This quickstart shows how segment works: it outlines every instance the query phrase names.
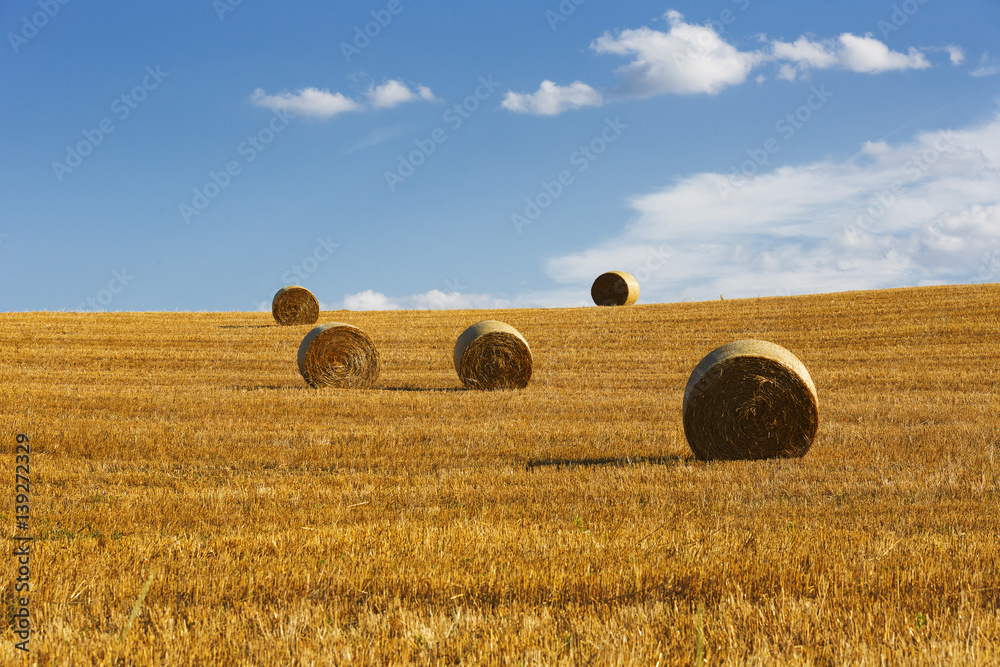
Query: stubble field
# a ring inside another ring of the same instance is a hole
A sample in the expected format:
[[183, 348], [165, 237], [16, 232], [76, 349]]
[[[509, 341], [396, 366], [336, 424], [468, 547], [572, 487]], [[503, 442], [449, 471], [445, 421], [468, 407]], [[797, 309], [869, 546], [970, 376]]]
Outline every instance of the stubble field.
[[[14, 648], [16, 560], [8, 554], [0, 581], [6, 613], [0, 643], [3, 664], [269, 665], [376, 664], [997, 664], [1000, 660], [1000, 467], [999, 462], [1000, 284], [629, 307], [545, 310], [322, 313], [320, 321], [347, 321], [367, 331], [382, 352], [383, 372], [374, 390], [313, 390], [298, 375], [294, 355], [309, 326], [278, 327], [267, 313], [0, 313], [0, 409], [4, 535], [14, 537], [15, 436], [26, 433], [31, 443], [31, 642], [27, 657]], [[683, 389], [696, 362], [718, 345], [742, 338], [764, 338], [791, 349], [809, 369], [818, 391], [821, 427], [804, 459], [721, 463], [694, 461], [680, 425]], [[453, 345], [466, 326], [488, 317], [508, 322], [525, 335], [535, 356], [534, 378], [522, 392], [464, 391], [451, 364]]]

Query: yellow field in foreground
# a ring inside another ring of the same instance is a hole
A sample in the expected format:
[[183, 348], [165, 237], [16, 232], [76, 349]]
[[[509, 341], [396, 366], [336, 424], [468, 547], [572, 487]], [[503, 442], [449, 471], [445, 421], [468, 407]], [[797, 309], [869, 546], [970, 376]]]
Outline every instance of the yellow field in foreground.
[[[641, 306], [622, 309], [323, 313], [320, 320], [351, 322], [368, 332], [382, 352], [383, 372], [375, 390], [313, 390], [297, 374], [296, 347], [310, 327], [277, 327], [266, 313], [0, 314], [0, 409], [4, 536], [14, 536], [15, 434], [30, 437], [31, 637], [27, 660], [13, 647], [17, 562], [8, 554], [0, 581], [5, 608], [0, 662], [32, 664], [636, 664], [997, 664], [1000, 659], [1000, 486], [999, 481], [1000, 285], [989, 285]], [[774, 341], [795, 353], [810, 370], [820, 397], [820, 434], [804, 459], [729, 463], [695, 462], [681, 427], [681, 399], [688, 376], [701, 357], [725, 342], [751, 337]], [[487, 393], [463, 390], [451, 364], [452, 347], [465, 326], [487, 317], [505, 320], [526, 336], [535, 356], [534, 378], [524, 391]]]

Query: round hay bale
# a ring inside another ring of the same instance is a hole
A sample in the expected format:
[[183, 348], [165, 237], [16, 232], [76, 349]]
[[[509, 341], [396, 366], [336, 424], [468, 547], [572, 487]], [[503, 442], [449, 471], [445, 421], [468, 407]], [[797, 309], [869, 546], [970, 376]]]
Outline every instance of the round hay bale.
[[639, 285], [636, 279], [629, 273], [621, 271], [603, 273], [594, 282], [591, 289], [592, 298], [597, 306], [628, 306], [634, 304], [639, 297]]
[[278, 324], [283, 325], [314, 324], [319, 318], [319, 304], [315, 296], [306, 288], [294, 285], [290, 285], [280, 289], [272, 299], [272, 315]]
[[380, 371], [380, 355], [372, 340], [361, 330], [349, 324], [334, 322], [320, 325], [311, 330], [303, 339], [298, 350], [298, 369], [307, 383], [316, 388], [331, 386], [342, 388], [369, 388], [377, 381]]
[[472, 325], [463, 332], [456, 342], [454, 353], [454, 366], [459, 377], [467, 388], [491, 390], [500, 389], [520, 389], [528, 386], [532, 373], [532, 355], [527, 342], [519, 332], [508, 324], [494, 320], [485, 320]]
[[807, 370], [797, 357], [781, 346], [761, 340], [741, 340], [721, 346], [702, 359], [690, 376], [683, 399], [683, 426], [688, 443], [697, 458], [730, 460], [803, 457], [810, 447], [818, 430], [818, 404], [816, 390]]

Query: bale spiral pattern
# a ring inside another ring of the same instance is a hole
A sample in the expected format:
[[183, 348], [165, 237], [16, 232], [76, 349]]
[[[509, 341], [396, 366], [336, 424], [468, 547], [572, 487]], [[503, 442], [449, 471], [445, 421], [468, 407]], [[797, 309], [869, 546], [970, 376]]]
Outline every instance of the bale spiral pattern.
[[272, 299], [272, 314], [276, 322], [281, 325], [314, 324], [319, 318], [319, 305], [315, 296], [306, 288], [294, 285], [290, 285], [280, 289]]
[[316, 388], [331, 386], [341, 388], [369, 388], [378, 380], [381, 362], [379, 352], [370, 338], [361, 330], [351, 325], [337, 322], [321, 324], [312, 330], [303, 338], [298, 351], [298, 368], [306, 382]]
[[597, 306], [626, 306], [634, 304], [639, 297], [639, 285], [636, 279], [630, 273], [619, 271], [603, 273], [594, 282], [591, 289], [591, 296]]
[[493, 320], [485, 320], [471, 326], [463, 332], [456, 342], [454, 353], [454, 366], [459, 377], [467, 388], [491, 390], [500, 389], [518, 389], [526, 387], [530, 380], [532, 372], [532, 355], [527, 342], [517, 330], [505, 323]]
[[686, 386], [683, 403], [683, 425], [688, 443], [697, 458], [729, 460], [802, 457], [810, 447], [818, 430], [818, 405], [815, 387], [805, 367], [791, 352], [773, 343], [757, 340], [741, 340], [721, 346], [702, 359], [692, 373]]

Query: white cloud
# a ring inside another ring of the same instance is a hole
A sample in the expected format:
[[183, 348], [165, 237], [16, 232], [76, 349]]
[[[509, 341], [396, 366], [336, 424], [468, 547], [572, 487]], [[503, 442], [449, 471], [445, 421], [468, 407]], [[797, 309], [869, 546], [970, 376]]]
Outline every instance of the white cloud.
[[347, 310], [363, 311], [374, 310], [394, 310], [399, 309], [399, 305], [388, 298], [385, 294], [371, 290], [366, 290], [355, 294], [345, 295], [343, 302], [343, 308]]
[[[251, 102], [257, 106], [325, 119], [347, 111], [361, 111], [366, 109], [364, 104], [341, 93], [335, 93], [311, 87], [302, 89], [294, 93], [285, 92], [275, 95], [268, 95], [263, 89], [257, 88], [251, 97]], [[418, 86], [416, 93], [399, 80], [389, 80], [378, 86], [371, 84], [364, 94], [370, 109], [392, 108], [406, 102], [422, 99], [429, 101], [437, 101], [432, 92], [427, 86]]]
[[438, 101], [438, 99], [433, 93], [430, 88], [426, 86], [420, 85], [418, 88], [418, 95], [426, 101], [432, 101], [430, 102]]
[[784, 64], [779, 67], [779, 71], [777, 77], [779, 79], [790, 81], [795, 81], [799, 74], [799, 70], [794, 65]]
[[1000, 73], [1000, 60], [994, 59], [991, 58], [988, 53], [984, 53], [981, 57], [977, 68], [970, 74], [975, 77], [982, 77], [994, 75]]
[[[667, 32], [647, 27], [606, 32], [589, 45], [597, 53], [630, 57], [632, 61], [617, 69], [624, 81], [612, 94], [620, 98], [644, 98], [665, 94], [716, 94], [728, 87], [743, 84], [754, 69], [766, 63], [776, 63], [778, 79], [795, 81], [812, 69], [836, 68], [871, 74], [912, 69], [924, 69], [932, 66], [923, 51], [947, 51], [952, 64], [959, 64], [965, 59], [963, 50], [955, 45], [923, 49], [909, 48], [906, 53], [891, 50], [886, 44], [868, 34], [863, 36], [843, 32], [838, 38], [815, 41], [803, 35], [791, 42], [761, 38], [770, 47], [760, 51], [743, 51], [725, 40], [711, 24], [699, 25], [687, 23], [681, 13], [671, 9], [664, 16], [670, 26]], [[545, 79], [536, 93], [508, 92], [502, 105], [510, 111], [543, 115], [553, 115], [584, 106], [600, 106], [604, 101], [603, 96], [588, 84], [578, 81], [565, 88]], [[759, 85], [767, 78], [759, 75], [755, 79]]]
[[323, 118], [329, 118], [340, 113], [351, 111], [358, 111], [362, 109], [361, 105], [340, 93], [331, 93], [327, 91], [312, 87], [302, 89], [294, 93], [285, 92], [275, 95], [267, 95], [263, 89], [257, 88], [251, 97], [252, 103], [258, 106], [274, 110], [281, 110], [305, 116], [313, 116]]
[[420, 98], [429, 101], [435, 101], [436, 99], [431, 90], [425, 86], [419, 86], [416, 92], [407, 87], [401, 80], [390, 80], [377, 87], [372, 83], [364, 94], [373, 108], [392, 108], [400, 104]]
[[885, 153], [891, 150], [890, 145], [886, 142], [881, 140], [879, 141], [867, 141], [862, 145], [861, 152], [862, 154], [876, 155]]
[[[549, 290], [524, 292], [513, 298], [482, 293], [447, 292], [435, 289], [424, 293], [394, 297], [368, 290], [356, 294], [346, 295], [340, 304], [321, 304], [321, 310], [390, 310], [409, 309], [428, 310], [475, 309], [492, 310], [497, 309], [551, 307], [576, 307], [590, 305], [588, 284], [587, 291], [562, 287]], [[269, 303], [266, 310], [270, 310]]]
[[645, 27], [620, 31], [614, 35], [606, 33], [592, 43], [591, 48], [600, 53], [634, 56], [633, 61], [617, 70], [625, 79], [619, 91], [624, 96], [641, 98], [668, 93], [680, 94], [717, 93], [726, 87], [744, 82], [754, 65], [763, 59], [762, 53], [742, 52], [721, 38], [712, 27], [687, 24], [679, 12], [671, 10], [665, 15], [671, 28], [667, 33]]
[[[820, 69], [839, 68], [861, 73], [879, 73], [888, 71], [927, 68], [932, 66], [920, 50], [911, 47], [906, 54], [891, 50], [882, 42], [868, 35], [862, 37], [845, 32], [835, 40], [812, 41], [803, 35], [793, 42], [772, 41], [772, 58], [777, 61], [790, 61], [780, 64], [778, 78], [793, 81], [810, 69]], [[947, 47], [953, 64], [956, 57], [962, 57], [961, 48]]]
[[541, 115], [555, 115], [567, 110], [579, 108], [586, 106], [602, 106], [603, 98], [601, 94], [590, 86], [581, 82], [577, 81], [567, 86], [560, 86], [549, 80], [545, 80], [534, 94], [508, 92], [502, 103], [503, 107], [514, 112]]
[[772, 42], [773, 54], [776, 59], [792, 61], [817, 68], [827, 68], [832, 67], [838, 63], [838, 57], [829, 44], [813, 42], [804, 36], [800, 36], [795, 42], [789, 43], [777, 41]]
[[783, 167], [746, 179], [720, 173], [698, 173], [657, 191], [631, 200], [636, 217], [610, 242], [550, 260], [545, 270], [558, 282], [584, 289], [591, 279], [611, 266], [632, 272], [640, 281], [644, 302], [765, 295], [865, 289], [906, 285], [975, 282], [1000, 271], [1000, 112], [989, 122], [963, 130], [924, 133], [905, 143], [866, 142], [852, 159]]
[[848, 33], [843, 33], [839, 38], [841, 49], [839, 54], [840, 60], [843, 66], [855, 72], [876, 73], [894, 70], [919, 69], [929, 68], [930, 64], [924, 55], [918, 50], [914, 48], [909, 48], [907, 54], [892, 51], [882, 42], [870, 36], [861, 37]]

